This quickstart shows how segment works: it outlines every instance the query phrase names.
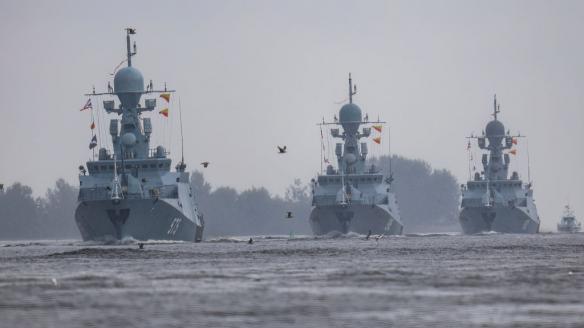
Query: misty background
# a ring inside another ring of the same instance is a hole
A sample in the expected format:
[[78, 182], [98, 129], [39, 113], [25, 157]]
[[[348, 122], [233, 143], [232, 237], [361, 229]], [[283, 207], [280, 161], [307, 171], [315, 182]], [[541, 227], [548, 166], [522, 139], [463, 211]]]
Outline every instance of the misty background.
[[[267, 192], [272, 199], [286, 200], [286, 191], [296, 178], [306, 184], [320, 169], [320, 133], [315, 124], [336, 114], [347, 93], [347, 75], [350, 71], [359, 89], [354, 101], [372, 118], [380, 117], [391, 125], [392, 152], [408, 159], [421, 159], [439, 171], [448, 170], [460, 185], [469, 177], [465, 136], [480, 133], [491, 117], [493, 93], [502, 102], [500, 118], [508, 129], [528, 136], [532, 178], [543, 231], [554, 230], [565, 203], [569, 202], [579, 215], [584, 212], [584, 173], [580, 168], [584, 155], [581, 144], [584, 134], [584, 41], [584, 3], [577, 1], [178, 1], [157, 2], [153, 1], [55, 1], [51, 2], [7, 1], [0, 2], [0, 91], [2, 98], [0, 122], [0, 180], [7, 188], [18, 182], [30, 187], [30, 199], [48, 216], [50, 199], [44, 192], [57, 188], [55, 181], [62, 178], [68, 194], [77, 186], [77, 167], [91, 158], [89, 144], [91, 112], [79, 112], [93, 86], [103, 92], [115, 67], [125, 57], [125, 27], [136, 27], [138, 52], [132, 62], [158, 89], [165, 83], [177, 92], [170, 104], [171, 117], [165, 120], [153, 112], [154, 141], [167, 145], [174, 160], [180, 159], [176, 99], [181, 98], [185, 136], [185, 158], [192, 171], [204, 160], [212, 162], [203, 177], [215, 191], [232, 188], [240, 197], [248, 191]], [[511, 167], [527, 180], [527, 144], [521, 140]], [[96, 119], [100, 119], [100, 144], [108, 145], [107, 120], [94, 98]], [[276, 155], [275, 144], [288, 145], [287, 156]], [[385, 144], [371, 151], [376, 157], [388, 152]], [[400, 177], [396, 169], [396, 183], [407, 183], [407, 177]], [[473, 144], [477, 168], [480, 157]], [[407, 200], [399, 200], [404, 213]]]

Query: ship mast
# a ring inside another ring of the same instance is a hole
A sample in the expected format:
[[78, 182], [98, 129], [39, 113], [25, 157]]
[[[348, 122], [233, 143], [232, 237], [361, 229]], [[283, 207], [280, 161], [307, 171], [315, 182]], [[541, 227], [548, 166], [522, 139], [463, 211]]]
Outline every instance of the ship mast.
[[497, 114], [500, 113], [500, 105], [497, 101], [496, 94], [494, 96], [494, 106], [493, 110], [494, 110], [493, 114], [492, 114], [495, 120], [497, 120]]
[[356, 94], [357, 92], [356, 84], [353, 88], [352, 82], [351, 73], [349, 73], [349, 103], [353, 104], [352, 103], [352, 96]]
[[136, 44], [134, 41], [133, 49], [133, 53], [131, 50], [131, 44], [130, 35], [136, 34], [136, 30], [133, 28], [126, 28], [127, 34], [126, 40], [127, 42], [127, 61], [128, 67], [132, 67], [131, 58], [132, 56], [136, 55]]

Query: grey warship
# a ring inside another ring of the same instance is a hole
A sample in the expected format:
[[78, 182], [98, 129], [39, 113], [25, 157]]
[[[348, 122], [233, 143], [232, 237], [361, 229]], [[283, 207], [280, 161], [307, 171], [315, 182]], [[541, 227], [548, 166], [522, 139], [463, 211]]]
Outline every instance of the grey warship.
[[127, 66], [117, 71], [114, 77], [114, 85], [113, 90], [108, 84], [108, 93], [91, 93], [86, 96], [106, 95], [118, 98], [119, 104], [116, 108], [114, 100], [103, 101], [104, 110], [109, 114], [117, 114], [121, 119], [111, 118], [109, 128], [113, 149], [113, 153], [105, 148], [99, 148], [97, 160], [93, 159], [86, 163], [87, 170], [80, 165], [80, 187], [75, 219], [83, 240], [118, 240], [126, 238], [133, 238], [139, 240], [175, 240], [197, 242], [202, 240], [204, 224], [202, 215], [196, 206], [193, 192], [189, 183], [189, 173], [185, 172], [186, 166], [183, 158], [176, 166], [176, 171], [171, 171], [171, 160], [169, 154], [163, 146], [150, 149], [150, 138], [153, 130], [151, 119], [141, 114], [155, 110], [157, 98], [145, 99], [144, 104], [140, 104], [140, 100], [143, 95], [168, 95], [174, 90], [154, 90], [151, 81], [145, 90], [143, 76], [139, 70], [132, 66], [132, 57], [137, 53], [135, 44], [131, 52], [130, 37], [136, 30], [128, 28], [126, 37], [127, 49]]
[[[321, 174], [312, 180], [312, 209], [309, 220], [314, 235], [322, 235], [336, 231], [345, 234], [351, 232], [362, 234], [399, 235], [403, 233], [403, 225], [400, 218], [399, 208], [391, 188], [392, 176], [385, 177], [379, 168], [374, 165], [367, 166], [366, 161], [368, 151], [367, 142], [359, 143], [359, 139], [371, 136], [371, 124], [385, 124], [385, 122], [369, 122], [367, 118], [363, 120], [361, 108], [352, 102], [352, 97], [356, 92], [356, 88], [352, 88], [352, 80], [349, 74], [349, 103], [343, 105], [339, 112], [339, 119], [331, 123], [324, 122], [320, 125], [341, 125], [343, 132], [336, 128], [331, 129], [332, 138], [342, 139], [345, 143], [336, 143], [335, 154], [337, 158], [337, 170], [331, 164], [327, 165], [325, 174]], [[359, 131], [361, 124], [366, 127]]]
[[482, 155], [483, 171], [475, 173], [472, 180], [461, 186], [462, 198], [459, 219], [464, 234], [473, 234], [490, 231], [504, 233], [535, 233], [539, 231], [540, 222], [533, 196], [532, 182], [524, 184], [517, 172], [513, 172], [509, 178], [508, 174], [510, 162], [509, 153], [513, 153], [512, 147], [522, 135], [512, 136], [505, 128], [503, 124], [498, 118], [500, 108], [495, 95], [493, 118], [486, 126], [485, 130], [480, 137], [469, 136], [469, 149], [471, 139], [477, 139], [479, 148], [488, 152]]

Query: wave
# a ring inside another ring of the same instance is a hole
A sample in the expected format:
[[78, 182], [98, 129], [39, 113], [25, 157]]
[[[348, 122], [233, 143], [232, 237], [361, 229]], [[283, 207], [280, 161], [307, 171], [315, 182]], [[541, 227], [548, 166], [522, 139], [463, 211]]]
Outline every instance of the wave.
[[206, 240], [205, 241], [205, 242], [210, 243], [241, 243], [248, 242], [249, 238], [245, 239], [244, 238], [244, 237], [220, 237], [212, 239]]
[[45, 246], [69, 246], [73, 242], [77, 242], [74, 240], [15, 240], [13, 241], [3, 241], [0, 247], [24, 247]]
[[[124, 259], [131, 258], [148, 258], [164, 256], [162, 257], [168, 257], [170, 253], [165, 251], [144, 249], [123, 247], [87, 247], [74, 250], [48, 254], [48, 255], [41, 257], [54, 258], [74, 258], [78, 257], [89, 258]], [[177, 257], [177, 254], [173, 255]]]
[[349, 232], [345, 234], [341, 232], [337, 231], [331, 231], [326, 234], [318, 236], [315, 236], [314, 239], [351, 239], [364, 238], [367, 236], [354, 232]]
[[459, 232], [444, 232], [442, 233], [412, 233], [404, 234], [405, 237], [434, 237], [453, 236], [458, 236], [462, 234]]
[[484, 232], [479, 232], [471, 235], [475, 236], [481, 236], [498, 235], [503, 234], [503, 233], [495, 231], [482, 231]]

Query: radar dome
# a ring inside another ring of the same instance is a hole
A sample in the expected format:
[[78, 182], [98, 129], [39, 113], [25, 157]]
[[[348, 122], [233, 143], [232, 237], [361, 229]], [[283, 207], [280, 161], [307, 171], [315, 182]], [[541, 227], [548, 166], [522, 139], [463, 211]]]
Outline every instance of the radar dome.
[[350, 165], [354, 164], [357, 160], [357, 157], [352, 153], [347, 153], [344, 155], [344, 159], [346, 163]]
[[114, 80], [114, 89], [116, 93], [135, 92], [144, 92], [144, 80], [142, 75], [140, 71], [132, 66], [121, 68], [115, 75]]
[[485, 130], [487, 137], [492, 136], [496, 136], [500, 137], [504, 136], [505, 132], [505, 128], [502, 122], [501, 122], [497, 120], [491, 120], [487, 125]]
[[340, 123], [359, 122], [361, 122], [362, 118], [362, 113], [360, 108], [356, 105], [352, 103], [348, 103], [350, 104], [345, 104], [340, 110], [339, 115]]
[[144, 90], [144, 80], [140, 71], [130, 66], [121, 69], [117, 72], [114, 78], [114, 89], [124, 108], [136, 108], [140, 99], [141, 94]]
[[136, 137], [133, 133], [127, 132], [129, 133], [125, 133], [122, 137], [122, 141], [123, 143], [126, 147], [130, 147], [133, 146], [136, 142]]
[[339, 119], [345, 131], [350, 134], [356, 134], [362, 119], [362, 113], [360, 108], [356, 105], [352, 103], [343, 105], [339, 112]]

